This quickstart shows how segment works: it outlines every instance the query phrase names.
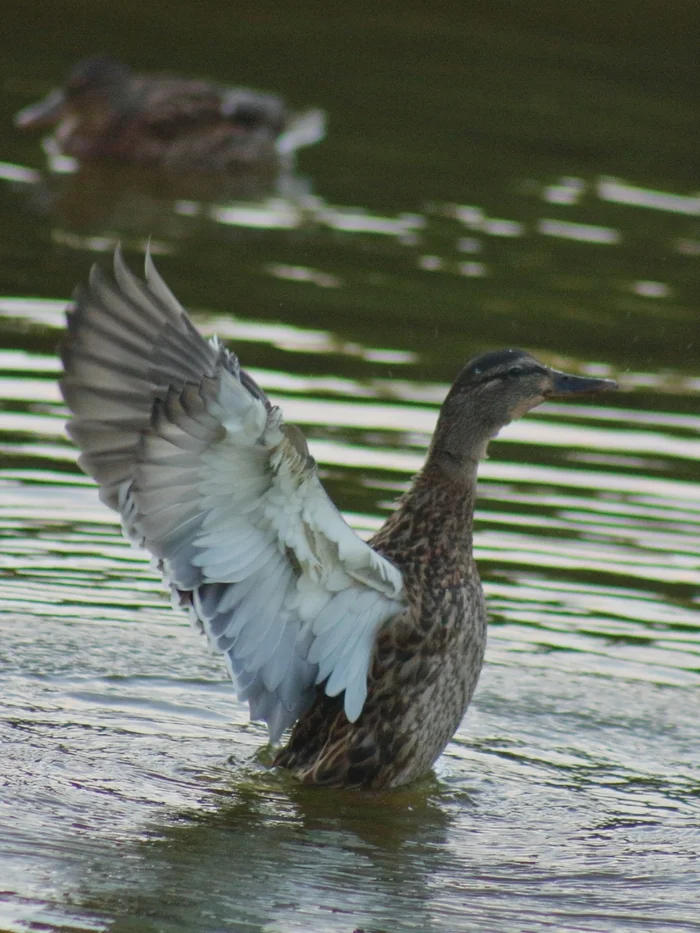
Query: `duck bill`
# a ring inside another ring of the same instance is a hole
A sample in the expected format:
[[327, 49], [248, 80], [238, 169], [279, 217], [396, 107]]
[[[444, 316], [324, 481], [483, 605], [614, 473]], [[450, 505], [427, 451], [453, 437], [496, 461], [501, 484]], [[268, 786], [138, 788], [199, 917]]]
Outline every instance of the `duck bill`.
[[53, 125], [65, 114], [65, 94], [59, 89], [52, 92], [44, 99], [19, 111], [14, 118], [14, 125], [21, 129], [41, 128]]
[[597, 378], [583, 377], [550, 370], [551, 388], [548, 398], [566, 397], [595, 394], [619, 388], [614, 380]]

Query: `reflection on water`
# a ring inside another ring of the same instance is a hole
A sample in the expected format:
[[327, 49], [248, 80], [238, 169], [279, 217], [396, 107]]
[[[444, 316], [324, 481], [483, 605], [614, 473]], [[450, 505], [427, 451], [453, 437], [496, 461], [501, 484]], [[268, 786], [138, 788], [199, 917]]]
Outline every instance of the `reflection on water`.
[[[614, 929], [632, 929], [653, 911], [675, 929], [692, 929], [689, 910], [666, 903], [663, 884], [689, 885], [698, 837], [693, 757], [698, 724], [686, 693], [699, 687], [700, 485], [681, 466], [698, 469], [700, 419], [683, 408], [694, 387], [670, 375], [623, 374], [623, 384], [657, 394], [664, 407], [637, 410], [633, 394], [620, 395], [617, 407], [552, 405], [505, 430], [482, 470], [476, 549], [494, 616], [488, 663], [475, 705], [437, 769], [438, 776], [392, 796], [314, 791], [266, 770], [258, 751], [265, 737], [234, 698], [218, 663], [171, 613], [144, 559], [125, 543], [86, 479], [74, 472], [74, 452], [63, 436], [63, 408], [55, 381], [59, 366], [54, 355], [8, 349], [0, 352], [1, 449], [5, 457], [0, 497], [5, 573], [0, 589], [8, 625], [4, 643], [3, 745], [11, 805], [27, 815], [3, 830], [10, 888], [23, 893], [6, 904], [8, 918], [107, 929], [106, 917], [148, 917], [162, 903], [181, 929], [205, 931], [222, 922], [258, 930], [263, 919], [284, 929], [481, 929], [490, 921], [516, 931], [523, 919], [539, 930], [555, 908], [563, 926], [588, 916], [594, 930], [602, 916], [587, 892], [608, 884]], [[218, 317], [201, 322], [235, 341], [242, 356], [282, 353], [287, 369], [254, 368], [255, 377], [308, 433], [333, 493], [352, 508], [352, 524], [369, 533], [422, 459], [446, 385], [410, 379], [421, 357], [338, 339], [330, 332]], [[0, 313], [17, 334], [31, 324], [54, 336], [61, 325], [63, 301], [0, 300]], [[404, 378], [371, 382], [306, 373], [294, 363], [320, 357], [330, 372], [332, 359], [370, 363], [386, 357]], [[52, 906], [43, 866], [50, 867], [84, 907], [74, 918]], [[632, 907], [626, 901], [625, 850], [636, 853], [635, 873], [648, 879]]]
[[[670, 58], [658, 88], [648, 49], [601, 46], [472, 23], [467, 56], [452, 49], [454, 22], [389, 7], [360, 38], [348, 20], [332, 56], [281, 9], [263, 4], [253, 17], [238, 11], [258, 56], [274, 34], [287, 45], [293, 34], [323, 78], [313, 87], [294, 56], [273, 59], [294, 98], [318, 100], [330, 110], [329, 137], [298, 174], [215, 183], [93, 168], [47, 178], [32, 144], [2, 135], [0, 253], [0, 743], [0, 928], [10, 930], [214, 931], [402, 931], [505, 933], [528, 931], [698, 931], [700, 600], [700, 360], [697, 343], [700, 205], [686, 166], [694, 164], [694, 108]], [[374, 532], [422, 460], [446, 387], [467, 356], [500, 346], [522, 345], [559, 369], [618, 378], [622, 391], [602, 406], [549, 404], [503, 431], [481, 469], [475, 545], [492, 615], [486, 666], [472, 709], [431, 776], [414, 787], [383, 796], [312, 790], [268, 769], [264, 731], [236, 700], [219, 662], [167, 603], [146, 559], [128, 546], [76, 462], [64, 432], [55, 349], [70, 288], [121, 239], [134, 260], [150, 238], [162, 272], [205, 330], [231, 342], [255, 377], [308, 436], [330, 493], [363, 535]], [[6, 41], [6, 114], [22, 106], [10, 71], [27, 74]], [[61, 73], [75, 56], [42, 65], [43, 49], [29, 71]], [[214, 55], [210, 40], [188, 16], [184, 33]], [[135, 40], [132, 19], [114, 12], [127, 51]], [[163, 36], [157, 3], [140, 34]], [[88, 34], [94, 11], [80, 8]], [[210, 22], [225, 14], [209, 3]]]

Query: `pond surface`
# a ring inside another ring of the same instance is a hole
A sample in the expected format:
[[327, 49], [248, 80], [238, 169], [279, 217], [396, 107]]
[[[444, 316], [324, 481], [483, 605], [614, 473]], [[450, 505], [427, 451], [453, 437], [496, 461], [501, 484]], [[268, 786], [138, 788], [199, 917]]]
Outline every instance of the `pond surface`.
[[[507, 933], [521, 931], [700, 931], [700, 199], [697, 170], [697, 62], [691, 38], [695, 3], [661, 29], [656, 7], [599, 9], [594, 22], [570, 9], [564, 24], [524, 6], [491, 4], [465, 23], [467, 6], [447, 3], [436, 14], [415, 3], [326, 10], [258, 2], [196, 4], [67, 2], [54, 10], [29, 0], [16, 9], [0, 37], [0, 729], [0, 930], [179, 931]], [[482, 468], [475, 544], [492, 615], [486, 666], [466, 720], [429, 778], [403, 791], [376, 795], [307, 789], [266, 767], [265, 732], [236, 700], [222, 665], [170, 605], [143, 555], [131, 549], [75, 462], [56, 382], [63, 309], [75, 284], [122, 239], [131, 267], [139, 267], [149, 235], [161, 272], [207, 333], [218, 332], [309, 439], [330, 493], [362, 534], [377, 529], [424, 456], [439, 404], [460, 365], [477, 351], [519, 345], [563, 369], [617, 377], [622, 391], [582, 405], [549, 404], [503, 431]], [[106, 49], [145, 69], [169, 69], [283, 92], [294, 104], [323, 106], [330, 118], [327, 140], [300, 154], [297, 171], [281, 179], [216, 184], [100, 170], [47, 175], [39, 141], [16, 134], [11, 113], [42, 95], [84, 54]]]

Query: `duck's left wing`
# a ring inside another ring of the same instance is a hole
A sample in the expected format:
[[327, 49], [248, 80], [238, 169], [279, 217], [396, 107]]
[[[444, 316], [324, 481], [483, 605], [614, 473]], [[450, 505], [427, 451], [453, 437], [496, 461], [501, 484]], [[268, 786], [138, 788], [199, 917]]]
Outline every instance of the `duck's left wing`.
[[150, 79], [145, 78], [135, 80], [135, 86], [143, 101], [140, 117], [154, 135], [162, 139], [190, 138], [213, 127], [230, 125], [244, 131], [267, 131], [273, 140], [283, 130], [289, 116], [285, 103], [279, 96], [244, 88], [228, 88], [208, 82], [174, 78]]
[[325, 493], [301, 431], [288, 425], [234, 356], [215, 340], [204, 340], [146, 257], [146, 283], [131, 274], [117, 251], [114, 282], [93, 266], [89, 288], [77, 290], [62, 353], [66, 373], [60, 387], [73, 414], [67, 428], [81, 450], [80, 465], [99, 482], [102, 501], [121, 513], [124, 529], [132, 540], [150, 550], [179, 603], [186, 606], [227, 661], [241, 697], [249, 701], [252, 717], [266, 720], [273, 741], [298, 718], [311, 701], [318, 682], [330, 696], [344, 692], [344, 708], [350, 721], [359, 717], [367, 691], [367, 673], [378, 628], [404, 607], [403, 581], [398, 569], [356, 536]]

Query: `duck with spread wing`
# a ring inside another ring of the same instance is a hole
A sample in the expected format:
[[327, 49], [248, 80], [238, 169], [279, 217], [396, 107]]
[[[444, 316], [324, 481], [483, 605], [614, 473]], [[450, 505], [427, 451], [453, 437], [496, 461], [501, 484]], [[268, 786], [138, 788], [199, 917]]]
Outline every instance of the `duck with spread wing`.
[[519, 349], [489, 352], [467, 363], [446, 395], [424, 466], [383, 527], [368, 543], [359, 538], [326, 495], [301, 430], [289, 424], [226, 346], [200, 335], [147, 256], [145, 282], [132, 275], [117, 250], [113, 278], [94, 265], [88, 286], [77, 290], [62, 348], [62, 393], [72, 413], [67, 430], [81, 451], [79, 465], [99, 483], [101, 501], [120, 513], [126, 536], [152, 553], [175, 599], [224, 657], [241, 700], [248, 702], [252, 719], [265, 721], [272, 744], [292, 729], [274, 762], [309, 784], [377, 789], [401, 785], [427, 772], [456, 731], [472, 697], [484, 659], [487, 621], [483, 592], [473, 553], [473, 522], [478, 463], [499, 429], [546, 399], [596, 393], [616, 386], [609, 380], [568, 375], [549, 368]]

